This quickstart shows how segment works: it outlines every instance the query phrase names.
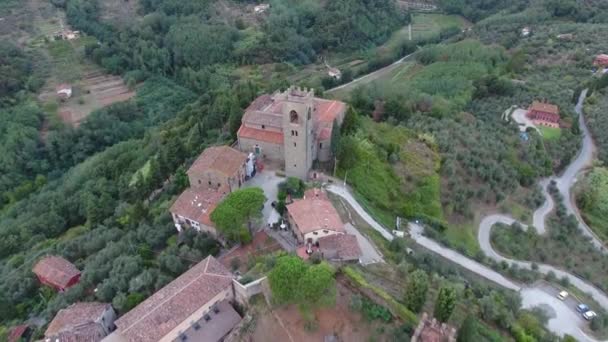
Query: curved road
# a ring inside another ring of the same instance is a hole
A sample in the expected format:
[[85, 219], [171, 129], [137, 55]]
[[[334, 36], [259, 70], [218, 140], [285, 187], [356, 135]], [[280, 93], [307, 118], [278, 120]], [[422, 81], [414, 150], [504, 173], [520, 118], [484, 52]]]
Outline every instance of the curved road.
[[[554, 179], [560, 192], [564, 197], [564, 203], [569, 213], [576, 214], [581, 232], [590, 238], [593, 245], [605, 253], [607, 249], [580, 217], [571, 192], [571, 186], [575, 183], [578, 173], [591, 164], [593, 157], [594, 145], [583, 116], [582, 107], [586, 94], [586, 90], [581, 93], [576, 109], [579, 116], [580, 127], [583, 133], [583, 145], [578, 155], [565, 171], [562, 176]], [[524, 268], [531, 268], [531, 262], [514, 260], [505, 257], [496, 252], [491, 244], [491, 231], [494, 225], [499, 223], [511, 225], [517, 221], [511, 217], [504, 215], [489, 215], [482, 220], [479, 227], [478, 238], [481, 250], [489, 257], [499, 262], [506, 262]], [[605, 293], [594, 286], [578, 277], [553, 266], [538, 263], [540, 273], [546, 274], [553, 271], [558, 277], [567, 277], [571, 283], [582, 291], [591, 295], [604, 309], [608, 310], [608, 297]], [[541, 183], [546, 200], [542, 207], [534, 213], [534, 226], [540, 235], [546, 233], [545, 224], [546, 216], [550, 213], [554, 205], [553, 200], [547, 190], [549, 181], [545, 179]], [[524, 229], [530, 228], [522, 225]]]
[[[540, 305], [545, 305], [551, 308], [556, 317], [550, 320], [548, 324], [550, 329], [559, 334], [569, 334], [582, 341], [596, 341], [583, 332], [580, 327], [584, 326], [584, 321], [564, 303], [549, 295], [538, 286], [524, 287], [508, 279], [496, 271], [442, 245], [433, 240], [423, 236], [424, 228], [416, 224], [410, 223], [410, 230], [412, 238], [420, 245], [483, 277], [509, 289], [520, 291], [522, 296], [523, 306], [528, 308]], [[554, 209], [554, 202], [547, 189], [551, 180], [555, 181], [558, 189], [564, 198], [564, 203], [568, 212], [576, 216], [582, 233], [590, 238], [592, 244], [603, 252], [608, 251], [603, 244], [581, 218], [571, 194], [571, 187], [576, 181], [576, 177], [580, 171], [591, 165], [593, 159], [594, 147], [592, 139], [584, 118], [582, 108], [588, 90], [583, 90], [576, 106], [576, 111], [579, 115], [579, 121], [583, 136], [583, 143], [580, 152], [560, 177], [540, 180], [540, 184], [546, 200], [544, 204], [533, 213], [533, 226], [541, 235], [546, 232], [545, 223], [546, 217]], [[517, 265], [522, 268], [532, 268], [532, 262], [514, 260], [505, 257], [496, 252], [493, 248], [490, 241], [491, 230], [493, 226], [499, 223], [510, 225], [518, 221], [507, 215], [496, 214], [487, 216], [481, 221], [478, 234], [478, 238], [481, 250], [489, 257], [497, 261]], [[608, 310], [608, 296], [603, 292], [591, 284], [576, 276], [555, 267], [543, 264], [537, 264], [539, 272], [546, 274], [553, 271], [558, 278], [567, 277], [573, 286], [590, 295], [606, 310]], [[339, 185], [333, 184], [328, 186], [327, 190], [342, 197], [356, 210], [359, 215], [388, 240], [392, 240], [393, 236], [390, 232], [372, 218], [359, 204], [346, 187]], [[523, 229], [529, 229], [527, 225], [522, 225]]]

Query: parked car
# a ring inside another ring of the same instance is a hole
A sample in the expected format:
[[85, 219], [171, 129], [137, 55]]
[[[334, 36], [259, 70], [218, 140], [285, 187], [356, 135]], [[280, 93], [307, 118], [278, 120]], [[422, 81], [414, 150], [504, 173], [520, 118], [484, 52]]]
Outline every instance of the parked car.
[[598, 315], [593, 311], [589, 310], [584, 313], [583, 312], [583, 316], [586, 320], [590, 321]]
[[569, 296], [568, 292], [564, 291], [562, 291], [557, 295], [557, 299], [558, 298], [563, 301], [564, 300]]
[[580, 313], [584, 313], [590, 310], [588, 306], [584, 304], [579, 304], [576, 309]]

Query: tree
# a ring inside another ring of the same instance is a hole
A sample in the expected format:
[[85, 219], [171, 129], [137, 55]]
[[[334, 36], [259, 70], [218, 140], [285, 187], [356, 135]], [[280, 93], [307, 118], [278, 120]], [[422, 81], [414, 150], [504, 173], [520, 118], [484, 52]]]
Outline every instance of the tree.
[[360, 119], [358, 115], [359, 115], [355, 110], [353, 107], [349, 107], [349, 108], [346, 113], [341, 127], [341, 133], [344, 135], [351, 134], [356, 132], [360, 124]]
[[260, 188], [248, 188], [234, 191], [227, 196], [215, 209], [211, 214], [211, 219], [215, 224], [219, 231], [223, 233], [229, 240], [245, 242], [251, 238], [251, 227], [253, 219], [261, 216], [261, 210], [266, 200], [263, 190]]
[[422, 270], [416, 270], [410, 274], [407, 280], [406, 290], [404, 300], [407, 307], [411, 310], [415, 312], [420, 312], [426, 300], [426, 296], [428, 291], [429, 286], [429, 282], [428, 275]]
[[456, 303], [456, 292], [454, 288], [450, 287], [442, 287], [439, 292], [435, 306], [434, 315], [439, 321], [443, 322], [447, 322], [453, 311], [455, 307]]
[[[268, 276], [270, 286], [274, 300], [278, 303], [290, 303], [295, 301], [298, 285], [306, 271], [306, 265], [303, 260], [296, 256], [283, 256], [277, 260], [276, 264], [270, 272]], [[314, 292], [314, 286], [311, 286], [312, 292]]]
[[482, 340], [478, 332], [478, 323], [475, 317], [469, 314], [465, 319], [458, 331], [457, 342], [461, 342], [478, 341]]
[[298, 289], [297, 293], [298, 297], [298, 301], [302, 304], [324, 304], [332, 303], [335, 298], [335, 286], [334, 271], [330, 265], [325, 262], [313, 266], [309, 266], [301, 280], [298, 283]]

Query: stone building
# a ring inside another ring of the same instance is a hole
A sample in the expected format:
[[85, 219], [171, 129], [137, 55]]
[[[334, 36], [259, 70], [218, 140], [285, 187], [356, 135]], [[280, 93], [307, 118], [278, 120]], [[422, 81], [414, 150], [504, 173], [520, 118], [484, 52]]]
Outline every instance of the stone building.
[[116, 315], [111, 305], [106, 303], [90, 302], [79, 302], [59, 311], [49, 325], [44, 334], [47, 341], [60, 342], [83, 341], [92, 342], [96, 342], [100, 341], [114, 330], [114, 323]]
[[320, 238], [336, 234], [345, 234], [346, 232], [344, 225], [338, 213], [327, 196], [325, 192], [320, 189], [312, 189], [305, 192], [304, 198], [296, 200], [287, 206], [288, 219], [292, 230], [299, 243], [309, 244], [316, 244]]
[[439, 322], [434, 318], [430, 319], [425, 311], [411, 339], [411, 342], [456, 342], [456, 329], [444, 323]]
[[237, 134], [239, 149], [244, 152], [254, 152], [258, 158], [279, 162], [283, 164], [287, 176], [297, 177], [306, 180], [315, 160], [322, 162], [328, 161], [332, 158], [331, 149], [331, 138], [334, 122], [341, 124], [345, 114], [346, 106], [344, 102], [323, 99], [315, 97], [313, 89], [302, 89], [298, 87], [291, 87], [286, 91], [263, 95], [254, 100], [244, 113], [241, 126]]

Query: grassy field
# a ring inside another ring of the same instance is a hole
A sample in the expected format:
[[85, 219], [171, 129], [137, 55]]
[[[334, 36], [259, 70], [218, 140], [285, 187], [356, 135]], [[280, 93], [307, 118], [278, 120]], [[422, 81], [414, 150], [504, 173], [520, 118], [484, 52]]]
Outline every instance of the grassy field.
[[561, 130], [560, 128], [556, 128], [540, 126], [538, 127], [544, 139], [549, 140], [558, 140], [561, 136]]
[[[412, 15], [412, 40], [419, 40], [428, 38], [438, 34], [444, 29], [452, 27], [467, 28], [473, 25], [463, 17], [455, 15], [449, 15], [430, 13], [421, 13]], [[407, 27], [405, 32], [407, 34]]]

